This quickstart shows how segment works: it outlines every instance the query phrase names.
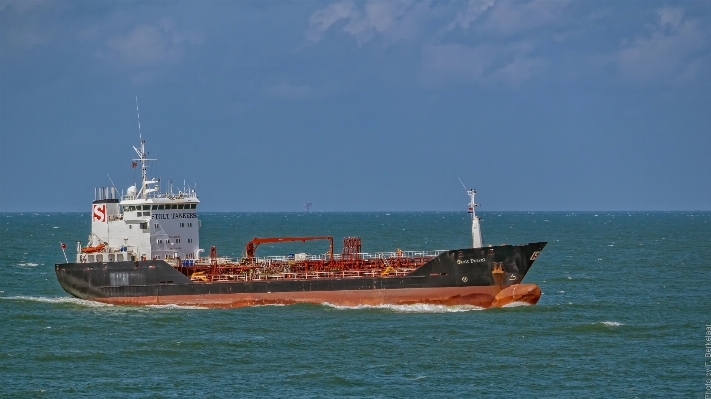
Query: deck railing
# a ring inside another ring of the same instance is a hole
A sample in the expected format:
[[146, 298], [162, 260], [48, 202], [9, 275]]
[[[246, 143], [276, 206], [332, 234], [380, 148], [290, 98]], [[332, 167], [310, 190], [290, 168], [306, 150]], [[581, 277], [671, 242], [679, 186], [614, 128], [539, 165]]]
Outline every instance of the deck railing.
[[[387, 260], [394, 259], [407, 259], [431, 257], [436, 257], [448, 250], [433, 250], [431, 251], [412, 251], [390, 252], [362, 253], [358, 253], [356, 257], [348, 256], [344, 256], [340, 254], [334, 254], [333, 260], [337, 261], [346, 260], [367, 260], [383, 259]], [[331, 259], [328, 254], [309, 255], [301, 255], [297, 258], [293, 256], [272, 256], [254, 257], [247, 263], [254, 264], [265, 264], [290, 262], [313, 261], [327, 261]], [[242, 263], [247, 258], [216, 257], [218, 265]], [[212, 259], [208, 257], [202, 257], [195, 260], [195, 265], [204, 264], [210, 264]]]

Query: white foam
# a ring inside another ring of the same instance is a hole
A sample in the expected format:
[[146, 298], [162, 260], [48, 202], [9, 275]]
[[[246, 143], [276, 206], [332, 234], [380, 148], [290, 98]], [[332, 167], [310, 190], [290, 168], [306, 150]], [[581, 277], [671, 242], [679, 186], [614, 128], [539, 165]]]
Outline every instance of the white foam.
[[376, 305], [366, 305], [348, 306], [336, 305], [324, 302], [323, 305], [340, 310], [382, 309], [384, 309], [399, 313], [441, 313], [462, 312], [478, 310], [484, 310], [484, 308], [471, 305], [451, 305], [419, 304], [397, 305], [390, 304]]
[[251, 305], [248, 307], [267, 307], [271, 306], [275, 307], [279, 307], [288, 306], [285, 304], [273, 303], [275, 304], [267, 304]]
[[531, 304], [530, 303], [522, 302], [511, 302], [511, 303], [503, 305], [502, 308], [512, 308], [526, 306], [531, 306]]
[[90, 301], [72, 297], [44, 297], [22, 296], [13, 296], [11, 297], [0, 297], [0, 299], [5, 299], [26, 301], [30, 301], [46, 303], [69, 303], [89, 307], [101, 307], [112, 306], [114, 305], [98, 302]]
[[625, 324], [617, 322], [609, 321], [605, 321], [598, 324], [602, 324], [608, 327], [616, 327], [624, 325]]
[[35, 267], [39, 265], [38, 263], [28, 262], [24, 263], [19, 263], [18, 266], [25, 267]]
[[143, 307], [158, 309], [208, 309], [205, 307], [196, 306], [188, 305], [166, 304], [162, 304], [164, 305], [146, 305]]

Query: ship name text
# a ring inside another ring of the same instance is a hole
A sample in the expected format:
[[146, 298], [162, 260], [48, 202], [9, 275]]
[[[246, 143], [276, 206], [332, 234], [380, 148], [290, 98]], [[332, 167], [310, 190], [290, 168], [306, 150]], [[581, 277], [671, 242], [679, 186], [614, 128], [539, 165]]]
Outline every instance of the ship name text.
[[158, 213], [154, 213], [151, 215], [152, 219], [164, 219], [162, 220], [171, 219], [180, 219], [193, 218], [197, 218], [197, 214], [195, 213], [170, 213], [172, 214], [164, 213], [162, 214]]
[[486, 261], [485, 257], [480, 259], [473, 259], [457, 260], [457, 264], [466, 264], [481, 263]]

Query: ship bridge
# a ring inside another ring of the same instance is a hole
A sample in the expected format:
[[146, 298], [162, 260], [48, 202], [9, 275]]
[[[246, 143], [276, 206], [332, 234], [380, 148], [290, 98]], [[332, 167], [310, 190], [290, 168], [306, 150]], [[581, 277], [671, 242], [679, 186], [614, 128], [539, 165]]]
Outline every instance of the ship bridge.
[[187, 185], [176, 193], [171, 183], [167, 191], [162, 192], [160, 188], [160, 179], [147, 179], [148, 162], [156, 160], [146, 158], [145, 143], [142, 139], [140, 149], [133, 147], [139, 157], [133, 160], [133, 166], [141, 165], [142, 177], [140, 189], [135, 185], [129, 187], [124, 194], [119, 196], [115, 187], [100, 187], [95, 190], [95, 199], [92, 205], [92, 230], [85, 248], [78, 242], [77, 262], [97, 262], [158, 259], [196, 259], [200, 257], [199, 240], [200, 221], [197, 214], [199, 200], [195, 190]]

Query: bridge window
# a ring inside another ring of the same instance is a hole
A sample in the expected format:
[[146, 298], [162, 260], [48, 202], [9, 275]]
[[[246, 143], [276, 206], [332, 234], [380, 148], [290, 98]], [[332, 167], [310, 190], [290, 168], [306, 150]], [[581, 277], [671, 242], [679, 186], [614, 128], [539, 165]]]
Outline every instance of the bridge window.
[[178, 204], [178, 209], [184, 209], [184, 204]]
[[196, 209], [196, 205], [198, 204], [190, 204], [190, 209]]
[[192, 239], [189, 238], [188, 241], [188, 243], [192, 243]]
[[157, 210], [158, 209], [158, 205], [152, 205], [152, 210]]
[[192, 223], [190, 221], [188, 224], [188, 227], [192, 227]]
[[160, 210], [164, 210], [164, 207], [166, 206], [162, 205], [158, 205], [158, 209]]
[[185, 227], [184, 224], [185, 223], [180, 223], [180, 227]]
[[140, 228], [143, 229], [148, 229], [148, 223], [146, 222], [142, 223], [140, 223]]

